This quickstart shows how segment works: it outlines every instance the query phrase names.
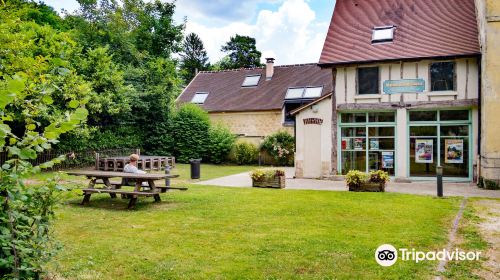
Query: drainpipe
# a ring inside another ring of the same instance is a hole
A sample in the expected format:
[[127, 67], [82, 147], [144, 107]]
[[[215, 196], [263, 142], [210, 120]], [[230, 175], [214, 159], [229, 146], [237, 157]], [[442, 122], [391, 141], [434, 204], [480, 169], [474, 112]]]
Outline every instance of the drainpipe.
[[480, 56], [478, 60], [478, 93], [478, 148], [477, 146], [478, 153], [477, 174], [477, 178], [478, 182], [481, 175], [481, 168], [482, 162], [481, 149], [482, 143], [481, 145], [482, 127], [482, 56]]

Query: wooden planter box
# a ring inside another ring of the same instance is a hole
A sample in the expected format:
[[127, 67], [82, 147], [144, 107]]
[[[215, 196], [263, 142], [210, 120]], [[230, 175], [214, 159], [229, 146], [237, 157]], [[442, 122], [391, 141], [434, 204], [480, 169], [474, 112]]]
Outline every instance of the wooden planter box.
[[285, 176], [275, 176], [274, 179], [270, 180], [264, 180], [260, 181], [252, 180], [252, 185], [253, 187], [268, 188], [278, 188], [282, 189], [285, 188]]
[[349, 187], [349, 191], [364, 192], [385, 192], [385, 183], [378, 183], [369, 182], [361, 184], [359, 187]]

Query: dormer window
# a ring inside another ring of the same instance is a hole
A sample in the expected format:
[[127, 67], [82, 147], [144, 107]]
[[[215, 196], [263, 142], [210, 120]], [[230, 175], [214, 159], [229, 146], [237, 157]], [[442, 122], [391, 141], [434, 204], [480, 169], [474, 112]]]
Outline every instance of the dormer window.
[[393, 26], [385, 26], [381, 27], [374, 27], [372, 34], [372, 43], [391, 42], [393, 41], [394, 35], [394, 31], [395, 27]]
[[207, 98], [209, 93], [205, 92], [197, 92], [193, 97], [191, 101], [191, 103], [203, 105]]
[[261, 76], [262, 75], [247, 75], [242, 85], [242, 87], [253, 87], [257, 86], [260, 80]]

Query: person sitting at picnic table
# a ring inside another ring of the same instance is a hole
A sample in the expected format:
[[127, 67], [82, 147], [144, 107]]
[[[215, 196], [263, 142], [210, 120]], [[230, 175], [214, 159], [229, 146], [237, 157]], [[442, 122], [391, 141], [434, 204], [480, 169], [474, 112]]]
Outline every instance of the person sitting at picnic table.
[[124, 166], [124, 172], [129, 173], [146, 174], [146, 172], [137, 168], [137, 163], [139, 159], [139, 155], [135, 154], [131, 154], [129, 157], [130, 162]]

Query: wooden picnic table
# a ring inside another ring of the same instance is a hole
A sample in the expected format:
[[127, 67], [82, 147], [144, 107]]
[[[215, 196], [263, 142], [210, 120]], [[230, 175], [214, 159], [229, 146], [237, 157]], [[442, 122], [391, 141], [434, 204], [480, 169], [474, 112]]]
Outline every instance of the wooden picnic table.
[[[105, 171], [91, 170], [89, 171], [75, 171], [67, 172], [68, 175], [79, 176], [86, 176], [90, 181], [87, 188], [83, 190], [84, 198], [81, 204], [84, 205], [88, 204], [93, 193], [109, 193], [112, 198], [116, 198], [116, 194], [120, 194], [124, 198], [129, 198], [130, 200], [128, 208], [133, 208], [137, 200], [138, 196], [142, 196], [149, 197], [153, 196], [156, 202], [161, 202], [160, 194], [172, 189], [179, 190], [187, 190], [187, 188], [163, 186], [156, 186], [155, 181], [162, 180], [169, 178], [176, 178], [180, 175], [154, 174], [148, 174], [130, 173]], [[127, 186], [126, 181], [129, 180], [135, 180], [135, 187], [133, 191], [121, 190], [122, 186]], [[121, 178], [122, 182], [111, 182], [110, 178]], [[100, 184], [100, 180], [105, 187], [103, 188], [95, 188], [96, 184]], [[147, 182], [147, 186], [143, 186], [143, 182]]]

